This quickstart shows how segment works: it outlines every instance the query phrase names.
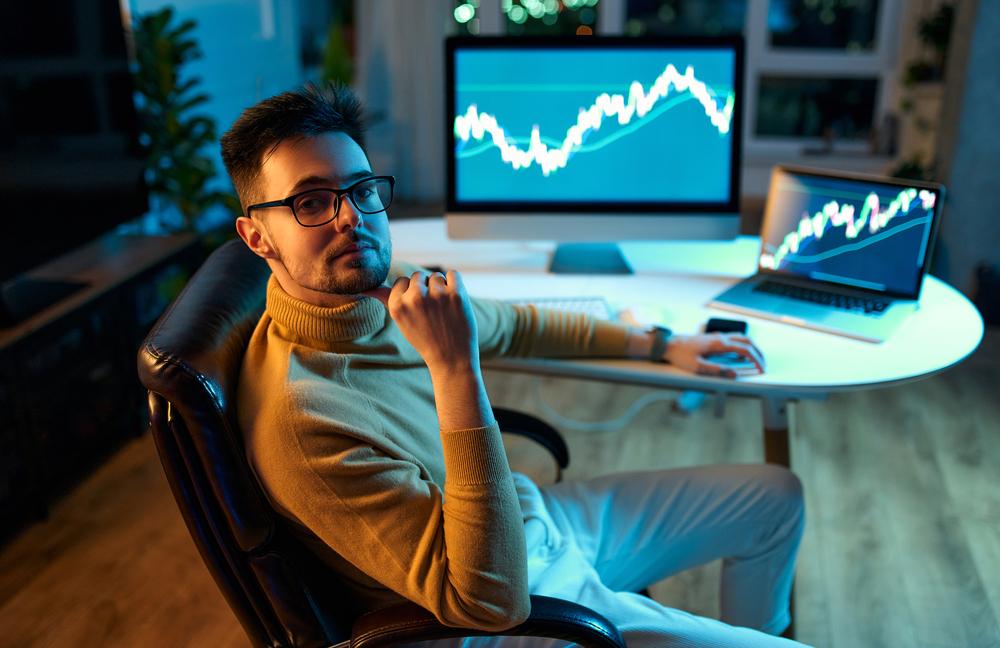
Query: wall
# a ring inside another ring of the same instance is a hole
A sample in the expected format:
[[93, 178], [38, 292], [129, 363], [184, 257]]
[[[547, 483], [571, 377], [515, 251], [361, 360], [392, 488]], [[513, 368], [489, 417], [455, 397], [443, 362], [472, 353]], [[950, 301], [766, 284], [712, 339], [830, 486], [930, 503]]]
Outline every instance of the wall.
[[[199, 75], [204, 81], [203, 89], [211, 96], [210, 101], [198, 109], [215, 119], [219, 137], [225, 132], [244, 109], [264, 98], [298, 86], [303, 82], [300, 57], [297, 3], [284, 0], [127, 0], [129, 10], [133, 15], [154, 11], [166, 5], [173, 6], [178, 20], [193, 19], [198, 23], [194, 35], [203, 53], [203, 58], [189, 63], [184, 70], [184, 79]], [[220, 151], [217, 145], [210, 152], [219, 170], [218, 187], [229, 190], [230, 184], [221, 161]], [[219, 211], [210, 215], [202, 225], [208, 227], [232, 216]]]
[[395, 0], [364, 0], [355, 3], [357, 46], [356, 89], [365, 104], [371, 120], [366, 143], [373, 168], [397, 176], [396, 194], [401, 198], [414, 201], [441, 200], [445, 185], [444, 152], [444, 38], [452, 26], [452, 10], [455, 4], [450, 0], [423, 0], [419, 2], [399, 2]]
[[992, 193], [1000, 186], [1000, 128], [996, 122], [1000, 111], [1000, 3], [995, 0], [964, 0], [959, 8], [952, 38], [952, 49], [948, 65], [942, 118], [938, 176], [949, 189], [938, 241], [939, 248], [933, 272], [967, 294], [972, 294], [974, 268], [982, 262], [1000, 264], [1000, 208]]

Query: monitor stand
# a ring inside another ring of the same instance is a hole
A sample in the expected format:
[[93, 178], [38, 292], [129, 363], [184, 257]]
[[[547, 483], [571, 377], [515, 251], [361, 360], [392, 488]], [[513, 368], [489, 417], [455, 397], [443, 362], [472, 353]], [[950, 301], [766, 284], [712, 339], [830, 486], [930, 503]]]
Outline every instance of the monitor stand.
[[78, 291], [88, 286], [88, 284], [76, 281], [22, 277], [13, 278], [0, 286], [0, 327], [5, 328], [18, 324]]
[[557, 245], [552, 257], [548, 271], [554, 273], [577, 274], [633, 274], [634, 272], [622, 253], [618, 245], [613, 243], [565, 243]]

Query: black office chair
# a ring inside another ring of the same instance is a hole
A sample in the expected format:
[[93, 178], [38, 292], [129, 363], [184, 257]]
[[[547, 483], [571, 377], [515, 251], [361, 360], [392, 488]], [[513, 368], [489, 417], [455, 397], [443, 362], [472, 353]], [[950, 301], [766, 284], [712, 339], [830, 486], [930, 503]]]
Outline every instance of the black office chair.
[[[168, 481], [193, 539], [216, 582], [254, 646], [330, 646], [375, 647], [440, 638], [487, 635], [492, 633], [444, 626], [423, 608], [409, 602], [374, 611], [356, 609], [334, 573], [294, 538], [279, 515], [270, 507], [245, 457], [242, 439], [236, 423], [234, 397], [241, 360], [250, 336], [263, 310], [268, 267], [237, 240], [224, 244], [210, 256], [146, 338], [138, 356], [140, 380], [147, 389], [151, 429]], [[625, 648], [616, 627], [591, 609], [568, 601], [533, 595], [531, 616], [523, 624], [499, 634], [560, 638], [587, 648]], [[528, 435], [550, 450], [562, 469], [569, 461], [567, 448], [557, 432], [532, 416], [496, 409], [502, 430]]]

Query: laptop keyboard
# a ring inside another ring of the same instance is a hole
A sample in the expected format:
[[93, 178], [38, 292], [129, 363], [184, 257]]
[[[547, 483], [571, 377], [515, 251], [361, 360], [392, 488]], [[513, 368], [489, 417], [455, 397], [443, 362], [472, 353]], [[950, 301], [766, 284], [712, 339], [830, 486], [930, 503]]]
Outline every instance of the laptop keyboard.
[[848, 296], [814, 288], [807, 288], [771, 281], [763, 281], [753, 288], [754, 292], [761, 292], [842, 309], [876, 317], [882, 315], [891, 302], [876, 298], [864, 298]]
[[521, 299], [508, 299], [508, 303], [516, 305], [534, 305], [539, 308], [553, 309], [566, 312], [587, 314], [599, 319], [612, 320], [611, 310], [606, 300], [602, 297], [547, 297], [545, 298]]

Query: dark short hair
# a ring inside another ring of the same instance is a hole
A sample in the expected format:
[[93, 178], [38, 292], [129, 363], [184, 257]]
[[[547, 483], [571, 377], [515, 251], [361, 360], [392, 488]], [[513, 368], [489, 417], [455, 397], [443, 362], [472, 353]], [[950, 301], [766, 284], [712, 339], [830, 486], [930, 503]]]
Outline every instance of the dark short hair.
[[314, 84], [310, 83], [297, 90], [282, 93], [264, 100], [245, 110], [221, 139], [221, 149], [223, 162], [244, 207], [258, 200], [258, 181], [265, 157], [273, 152], [282, 141], [320, 135], [329, 132], [344, 132], [364, 149], [364, 116], [361, 102], [349, 87], [334, 83]]

